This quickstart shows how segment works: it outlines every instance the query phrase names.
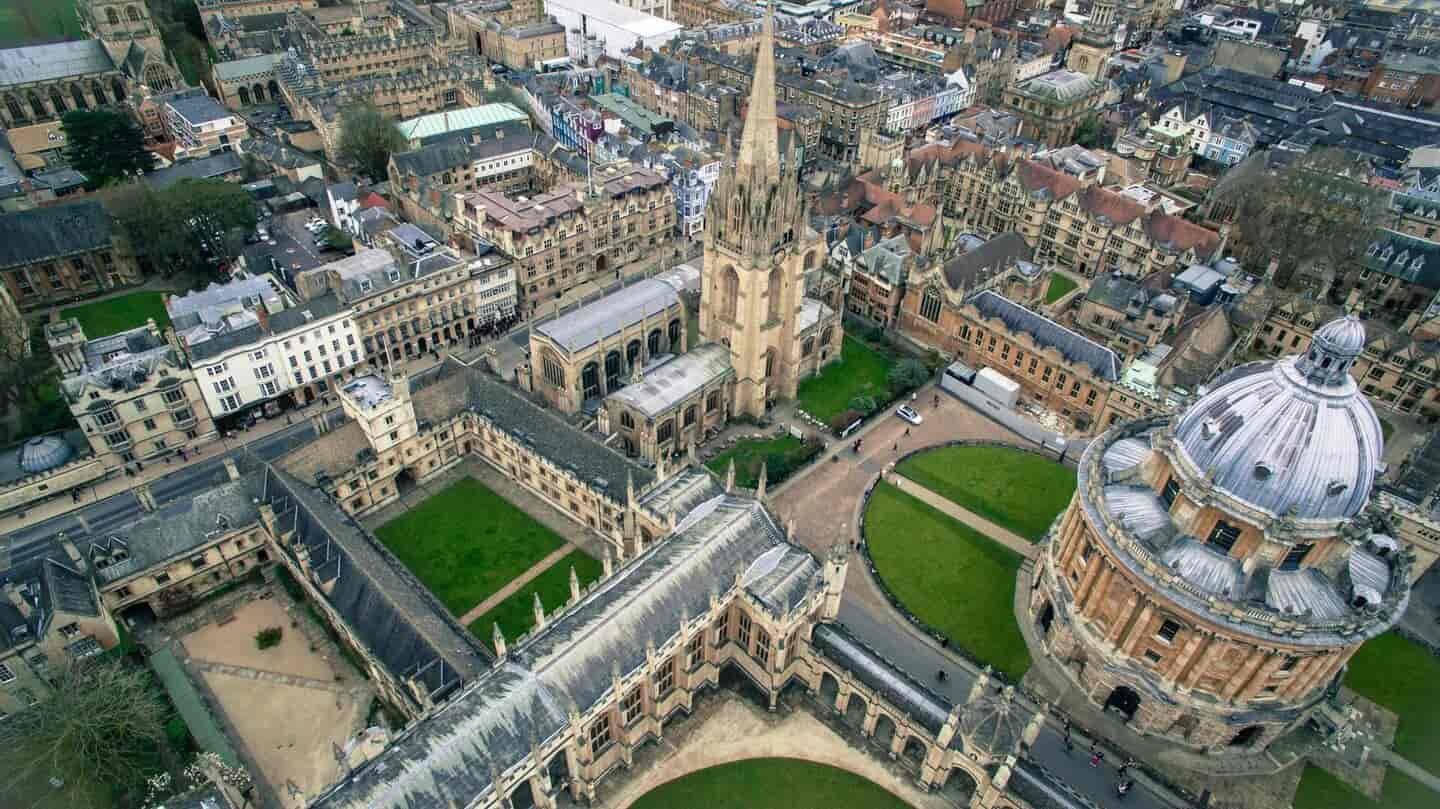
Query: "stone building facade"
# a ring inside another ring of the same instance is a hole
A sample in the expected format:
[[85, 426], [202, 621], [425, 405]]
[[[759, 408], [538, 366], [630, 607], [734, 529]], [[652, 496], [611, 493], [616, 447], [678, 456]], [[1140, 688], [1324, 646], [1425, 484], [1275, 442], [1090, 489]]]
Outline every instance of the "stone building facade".
[[612, 278], [623, 266], [667, 253], [676, 219], [672, 190], [665, 178], [648, 169], [628, 165], [596, 178], [594, 193], [581, 186], [563, 185], [522, 202], [499, 192], [481, 191], [466, 195], [458, 206], [456, 224], [473, 236], [489, 241], [514, 259], [521, 312], [543, 312], [545, 302], [586, 281]]
[[16, 306], [26, 310], [60, 303], [140, 283], [143, 279], [140, 269], [123, 235], [100, 204], [94, 201], [83, 201], [0, 215], [0, 231], [9, 234], [0, 245], [0, 276]]
[[707, 343], [681, 356], [669, 359], [604, 399], [598, 419], [598, 427], [605, 435], [617, 435], [621, 451], [652, 461], [693, 449], [724, 427], [728, 420], [727, 408], [733, 396], [732, 387], [735, 373], [729, 362], [729, 352], [723, 344]]
[[167, 342], [152, 319], [145, 326], [88, 341], [77, 319], [47, 324], [46, 337], [61, 373], [60, 391], [95, 453], [111, 473], [142, 463], [165, 459], [178, 452], [198, 449], [218, 436], [193, 370], [181, 351]]
[[1086, 74], [1069, 70], [1058, 70], [1008, 87], [1004, 94], [1004, 106], [1021, 118], [1021, 135], [1052, 147], [1061, 147], [1073, 143], [1079, 127], [1099, 104], [1104, 86]]
[[[1135, 731], [1213, 754], [1250, 754], [1305, 721], [1363, 642], [1391, 628], [1408, 601], [1412, 555], [1387, 534], [1385, 522], [1367, 509], [1382, 450], [1379, 420], [1348, 373], [1366, 345], [1363, 326], [1350, 316], [1323, 326], [1304, 355], [1238, 367], [1220, 379], [1212, 390], [1178, 415], [1121, 424], [1088, 446], [1080, 462], [1078, 491], [1049, 534], [1028, 606], [1041, 638], [1035, 652], [1061, 667], [1093, 704], [1120, 712]], [[1272, 437], [1284, 435], [1284, 452]]]

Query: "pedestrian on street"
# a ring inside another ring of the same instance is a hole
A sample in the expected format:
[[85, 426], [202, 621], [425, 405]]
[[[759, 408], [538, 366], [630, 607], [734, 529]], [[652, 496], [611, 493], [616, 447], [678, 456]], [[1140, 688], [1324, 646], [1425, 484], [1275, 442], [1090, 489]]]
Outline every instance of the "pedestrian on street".
[[898, 453], [898, 442], [896, 442], [893, 447], [893, 451], [897, 453]]
[[940, 403], [940, 398], [937, 393], [933, 399], [933, 403], [934, 407], [938, 408]]
[[904, 435], [908, 438], [911, 434], [911, 427], [906, 427]]
[[1104, 753], [1096, 747], [1092, 746], [1092, 753], [1090, 761], [1091, 768], [1098, 768], [1103, 761], [1104, 757]]

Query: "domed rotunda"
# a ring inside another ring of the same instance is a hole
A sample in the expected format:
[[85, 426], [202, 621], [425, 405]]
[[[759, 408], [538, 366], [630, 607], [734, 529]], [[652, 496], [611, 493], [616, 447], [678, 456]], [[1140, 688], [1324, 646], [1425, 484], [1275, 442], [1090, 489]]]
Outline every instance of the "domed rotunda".
[[1094, 704], [1127, 720], [1133, 729], [1205, 751], [1262, 747], [1308, 717], [1363, 642], [1389, 629], [1402, 616], [1409, 593], [1410, 553], [1401, 551], [1378, 515], [1366, 512], [1384, 449], [1379, 420], [1348, 372], [1365, 345], [1364, 325], [1353, 314], [1320, 327], [1305, 354], [1233, 368], [1183, 412], [1118, 425], [1092, 442], [1080, 458], [1077, 493], [1045, 543], [1029, 603], [1039, 640], [1032, 653], [1058, 664]]

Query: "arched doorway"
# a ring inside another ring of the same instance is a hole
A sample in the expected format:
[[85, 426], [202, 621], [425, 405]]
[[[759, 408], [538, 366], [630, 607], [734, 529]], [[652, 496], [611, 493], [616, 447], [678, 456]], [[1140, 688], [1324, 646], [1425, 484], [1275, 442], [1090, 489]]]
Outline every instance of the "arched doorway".
[[276, 80], [272, 79], [267, 82], [268, 97], [269, 97], [271, 101], [281, 101], [280, 89]]
[[532, 809], [537, 805], [531, 782], [527, 779], [519, 784], [511, 793], [508, 805], [512, 809]]
[[836, 704], [838, 694], [839, 686], [838, 680], [828, 672], [823, 672], [821, 678], [817, 695], [821, 704], [833, 710]]
[[1142, 700], [1136, 691], [1124, 685], [1115, 687], [1105, 701], [1104, 709], [1108, 710], [1113, 709], [1122, 714], [1127, 721], [1133, 718]]
[[858, 729], [863, 725], [868, 706], [864, 698], [852, 693], [847, 704], [844, 716], [844, 720], [846, 724]]
[[978, 786], [976, 779], [965, 769], [956, 767], [949, 770], [941, 789], [941, 794], [950, 799], [953, 804], [967, 807]]
[[406, 467], [399, 472], [395, 479], [397, 494], [403, 496], [415, 488], [417, 484], [416, 478], [410, 468]]
[[1052, 603], [1047, 599], [1039, 613], [1036, 622], [1037, 627], [1040, 629], [1042, 635], [1047, 635], [1054, 619], [1055, 611]]
[[914, 735], [910, 735], [906, 740], [902, 750], [901, 759], [911, 765], [918, 769], [923, 764], [926, 754], [926, 744]]
[[239, 100], [242, 106], [249, 106], [251, 103], [251, 96], [249, 90], [244, 86], [239, 87], [237, 92]]
[[595, 265], [595, 270], [596, 274], [605, 272], [608, 266], [607, 257], [603, 254], [597, 257]]
[[871, 737], [874, 744], [881, 749], [888, 751], [896, 733], [896, 726], [894, 722], [888, 715], [881, 713], [878, 717]]
[[1264, 727], [1256, 725], [1251, 725], [1242, 729], [1230, 740], [1229, 745], [1233, 747], [1240, 747], [1252, 745], [1260, 739], [1264, 733]]

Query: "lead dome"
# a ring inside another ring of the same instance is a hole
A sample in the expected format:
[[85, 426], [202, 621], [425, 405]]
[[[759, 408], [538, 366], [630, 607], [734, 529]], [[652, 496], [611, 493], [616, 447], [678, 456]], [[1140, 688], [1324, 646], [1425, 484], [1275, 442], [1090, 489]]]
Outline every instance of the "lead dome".
[[1349, 315], [1326, 324], [1316, 332], [1309, 351], [1273, 363], [1241, 367], [1185, 411], [1174, 431], [1181, 460], [1225, 495], [1275, 517], [1286, 517], [1300, 522], [1337, 521], [1355, 517], [1367, 503], [1382, 459], [1383, 441], [1379, 418], [1349, 375], [1349, 368], [1365, 345], [1365, 329], [1357, 317]]

